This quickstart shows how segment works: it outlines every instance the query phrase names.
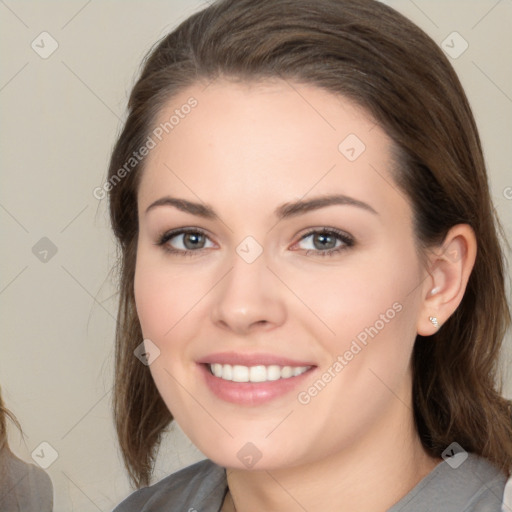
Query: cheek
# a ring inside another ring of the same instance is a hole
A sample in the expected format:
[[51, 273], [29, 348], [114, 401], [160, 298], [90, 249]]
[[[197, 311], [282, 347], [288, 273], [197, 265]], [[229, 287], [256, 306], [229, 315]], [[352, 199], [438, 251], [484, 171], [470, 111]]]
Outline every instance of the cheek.
[[[357, 268], [351, 266], [350, 271], [331, 282], [326, 279], [322, 286], [335, 297], [334, 304], [326, 304], [321, 312], [336, 335], [329, 338], [327, 349], [331, 356], [331, 363], [340, 355], [343, 359], [343, 369], [337, 382], [341, 391], [350, 385], [351, 393], [344, 393], [345, 398], [351, 403], [349, 410], [357, 401], [370, 399], [378, 401], [390, 393], [386, 385], [393, 389], [398, 389], [406, 376], [416, 333], [417, 312], [420, 305], [419, 284], [421, 280], [421, 267], [413, 248], [389, 246], [388, 250], [374, 256], [373, 261], [361, 261]], [[339, 289], [335, 294], [333, 289], [337, 285]], [[319, 299], [316, 306], [322, 307]]]
[[205, 292], [199, 284], [184, 273], [170, 268], [160, 256], [141, 249], [138, 253], [134, 281], [134, 290], [137, 313], [144, 339], [148, 339], [158, 347], [160, 354], [151, 364], [149, 369], [159, 392], [174, 417], [180, 419], [180, 424], [186, 424], [186, 398], [180, 384], [186, 381], [190, 363], [188, 359], [188, 347], [191, 335], [190, 325], [187, 320], [199, 297]]
[[343, 260], [342, 264], [300, 268], [282, 267], [279, 271], [283, 281], [290, 284], [297, 299], [297, 318], [302, 318], [309, 323], [311, 328], [317, 328], [316, 337], [322, 336], [334, 349], [339, 350], [348, 342], [359, 334], [364, 338], [366, 329], [376, 324], [378, 331], [400, 330], [410, 326], [403, 318], [414, 316], [414, 309], [410, 301], [417, 301], [415, 290], [418, 286], [421, 274], [419, 264], [412, 248], [396, 247], [391, 245], [379, 251], [373, 251], [354, 253]]
[[[296, 282], [298, 294], [304, 294], [308, 288], [311, 292], [307, 295], [308, 305], [322, 322], [317, 320], [308, 326], [314, 331], [316, 326], [317, 338], [325, 349], [320, 376], [329, 381], [323, 393], [324, 385], [313, 380], [303, 388], [302, 403], [311, 399], [312, 407], [324, 411], [334, 419], [333, 425], [347, 424], [365, 424], [374, 421], [395, 397], [391, 389], [406, 401], [410, 357], [415, 338], [417, 313], [420, 303], [419, 288], [421, 268], [413, 247], [398, 247], [390, 245], [388, 249], [364, 258], [355, 258], [345, 266], [322, 273], [315, 273], [314, 280], [309, 278], [309, 287], [303, 274], [297, 273]], [[347, 420], [347, 410], [353, 416], [352, 420]], [[365, 408], [359, 407], [362, 403], [367, 404]]]
[[171, 333], [175, 327], [193, 308], [200, 298], [204, 296], [207, 290], [207, 282], [194, 274], [194, 278], [185, 270], [166, 264], [165, 256], [150, 254], [141, 249], [138, 254], [134, 282], [134, 290], [137, 312], [144, 336], [163, 342]]
[[160, 338], [165, 331], [169, 328], [171, 319], [168, 314], [173, 311], [172, 294], [165, 294], [166, 288], [162, 280], [158, 279], [157, 273], [144, 263], [144, 258], [138, 258], [135, 274], [134, 285], [134, 290], [137, 313], [141, 326], [144, 337], [152, 340]]

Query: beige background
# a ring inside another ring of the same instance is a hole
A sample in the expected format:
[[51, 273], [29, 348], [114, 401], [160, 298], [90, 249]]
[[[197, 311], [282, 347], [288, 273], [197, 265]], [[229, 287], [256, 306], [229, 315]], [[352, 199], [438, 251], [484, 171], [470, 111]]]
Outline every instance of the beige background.
[[[26, 434], [24, 441], [12, 430], [11, 447], [22, 458], [31, 462], [31, 454], [44, 440], [59, 454], [48, 470], [55, 485], [55, 511], [108, 511], [130, 492], [117, 449], [110, 410], [116, 294], [111, 269], [115, 261], [115, 250], [108, 226], [106, 202], [95, 199], [93, 189], [104, 182], [109, 153], [124, 116], [125, 105], [141, 59], [153, 43], [191, 13], [207, 4], [197, 1], [22, 1], [0, 0], [0, 107], [3, 115], [0, 130], [1, 183], [0, 194], [0, 220], [3, 244], [0, 278], [1, 335], [0, 380], [5, 401], [19, 419]], [[479, 126], [489, 170], [493, 198], [508, 236], [512, 240], [512, 90], [511, 41], [512, 4], [510, 0], [446, 1], [396, 0], [387, 2], [424, 28], [439, 45], [455, 30], [469, 43], [468, 50], [452, 61], [466, 89]], [[161, 452], [156, 479], [202, 457], [176, 427]], [[58, 250], [43, 263], [33, 252], [32, 247], [46, 236]], [[59, 46], [46, 60], [30, 47], [34, 39], [39, 52], [49, 51], [52, 43], [48, 36], [37, 37], [46, 30]], [[512, 397], [512, 372], [506, 376], [506, 395]], [[510, 367], [510, 349], [502, 364]], [[456, 51], [462, 41], [455, 40]]]

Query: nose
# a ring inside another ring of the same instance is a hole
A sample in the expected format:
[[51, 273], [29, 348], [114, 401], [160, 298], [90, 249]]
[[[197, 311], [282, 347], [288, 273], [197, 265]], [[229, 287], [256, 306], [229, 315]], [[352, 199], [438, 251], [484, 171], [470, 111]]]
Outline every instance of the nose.
[[270, 330], [283, 324], [286, 318], [286, 310], [284, 302], [283, 291], [279, 281], [266, 265], [265, 252], [253, 262], [248, 263], [235, 253], [232, 259], [232, 268], [215, 288], [215, 292], [212, 297], [213, 305], [211, 312], [211, 320], [218, 327], [239, 335], [245, 335], [258, 330]]

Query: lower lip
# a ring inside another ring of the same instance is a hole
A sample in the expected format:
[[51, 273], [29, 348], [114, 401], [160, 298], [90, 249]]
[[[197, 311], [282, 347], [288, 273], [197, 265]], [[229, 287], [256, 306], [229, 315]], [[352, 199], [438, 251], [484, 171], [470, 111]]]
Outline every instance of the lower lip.
[[203, 364], [198, 364], [203, 375], [208, 388], [219, 398], [225, 401], [242, 405], [258, 405], [263, 404], [286, 394], [297, 388], [306, 379], [310, 377], [312, 372], [315, 368], [314, 366], [300, 375], [284, 379], [256, 383], [250, 382], [236, 382], [225, 380], [215, 376], [210, 372], [209, 365]]

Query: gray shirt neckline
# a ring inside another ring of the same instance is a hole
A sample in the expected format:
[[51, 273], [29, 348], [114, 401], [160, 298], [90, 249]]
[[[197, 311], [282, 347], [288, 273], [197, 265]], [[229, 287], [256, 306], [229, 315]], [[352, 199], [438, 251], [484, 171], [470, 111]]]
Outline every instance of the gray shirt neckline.
[[[458, 468], [453, 468], [445, 461], [441, 462], [398, 502], [386, 512], [500, 512], [506, 477], [485, 459], [475, 454], [468, 454], [468, 458]], [[169, 512], [173, 511], [192, 512], [219, 512], [227, 491], [226, 469], [207, 459], [182, 469], [152, 486], [137, 491], [117, 507], [113, 512]]]

